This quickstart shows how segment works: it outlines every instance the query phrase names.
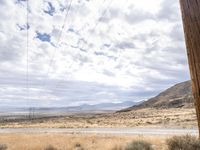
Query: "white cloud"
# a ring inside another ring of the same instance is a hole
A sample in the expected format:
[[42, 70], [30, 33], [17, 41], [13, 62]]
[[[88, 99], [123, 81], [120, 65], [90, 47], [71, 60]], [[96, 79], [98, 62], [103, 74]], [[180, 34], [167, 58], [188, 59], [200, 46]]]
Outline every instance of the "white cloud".
[[[71, 0], [61, 0], [57, 1], [49, 0], [41, 0], [39, 1], [30, 1], [29, 24], [29, 78], [30, 92], [32, 95], [31, 102], [36, 105], [48, 106], [56, 103], [60, 105], [70, 105], [87, 102], [92, 103], [110, 101], [141, 100], [145, 99], [175, 83], [189, 79], [187, 62], [178, 0], [174, 1], [160, 0], [150, 0], [147, 5], [146, 0], [129, 0], [125, 3], [123, 0], [113, 1], [109, 0], [93, 1], [86, 1], [72, 0], [71, 8], [66, 19], [65, 17]], [[0, 70], [3, 70], [0, 74], [1, 94], [0, 101], [10, 104], [13, 99], [15, 105], [18, 100], [24, 105], [26, 105], [26, 31], [26, 2], [22, 1], [18, 2], [14, 0], [10, 1], [2, 0], [0, 7]], [[50, 41], [43, 41], [37, 37], [37, 33], [50, 35]], [[58, 89], [63, 92], [58, 92], [54, 89]], [[62, 28], [64, 22], [64, 28]]]

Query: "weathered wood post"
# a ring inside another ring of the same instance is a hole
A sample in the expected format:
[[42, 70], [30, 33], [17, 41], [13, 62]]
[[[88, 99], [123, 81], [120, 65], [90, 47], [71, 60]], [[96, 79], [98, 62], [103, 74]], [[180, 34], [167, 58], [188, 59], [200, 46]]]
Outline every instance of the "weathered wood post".
[[200, 0], [180, 0], [181, 9], [182, 13], [183, 24], [184, 28], [185, 38], [187, 50], [188, 59], [189, 63], [190, 71], [192, 83], [193, 93], [195, 101], [195, 105], [197, 117], [199, 132], [199, 138], [200, 136]]

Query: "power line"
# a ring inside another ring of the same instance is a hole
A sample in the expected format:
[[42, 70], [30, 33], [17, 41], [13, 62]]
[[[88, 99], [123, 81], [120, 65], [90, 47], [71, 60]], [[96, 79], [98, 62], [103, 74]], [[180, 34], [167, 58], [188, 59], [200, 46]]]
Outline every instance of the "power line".
[[27, 62], [26, 67], [26, 81], [27, 95], [27, 100], [29, 100], [29, 0], [27, 0], [27, 4], [26, 2], [27, 6], [27, 10], [26, 19], [27, 22], [26, 27], [26, 35], [27, 33], [26, 40], [26, 64]]
[[[105, 15], [113, 0], [110, 0], [107, 6], [104, 10], [100, 17], [98, 19], [96, 23], [95, 24], [95, 25], [92, 30], [94, 30], [98, 27], [100, 20], [101, 22], [101, 17], [102, 19]], [[48, 70], [48, 74], [47, 75], [49, 74], [50, 68], [53, 62], [55, 54], [55, 51], [53, 55], [53, 56], [50, 62]], [[65, 17], [65, 20], [64, 23], [67, 19], [68, 13], [70, 9], [72, 0], [71, 0], [70, 4], [68, 8], [67, 13]], [[55, 89], [59, 87], [60, 83], [62, 83], [61, 79], [60, 81], [59, 81], [56, 83], [54, 89], [55, 87]], [[62, 31], [59, 37], [59, 42], [60, 40], [62, 35]], [[63, 23], [62, 30], [64, 29], [64, 25]], [[103, 2], [103, 6], [104, 4], [106, 0], [104, 0]], [[46, 81], [44, 84], [44, 88], [46, 85]], [[86, 41], [90, 38], [88, 36]], [[80, 49], [84, 47], [84, 45], [80, 48]], [[55, 50], [56, 52], [56, 49]]]
[[[91, 30], [95, 30], [97, 27], [99, 23], [100, 20], [101, 22], [101, 20], [105, 15], [111, 4], [113, 0], [110, 0], [106, 8], [103, 12], [101, 16], [96, 23], [93, 29]], [[103, 4], [105, 1], [106, 0], [104, 0]], [[87, 38], [87, 40], [88, 40], [88, 39]]]
[[[71, 0], [68, 6], [66, 14], [64, 20], [63, 25], [62, 25], [60, 33], [58, 37], [57, 45], [59, 45], [63, 32], [65, 25], [65, 23], [67, 20], [68, 15], [71, 8], [71, 5], [73, 0]], [[53, 63], [55, 55], [56, 55], [57, 50], [56, 46], [55, 48], [52, 56], [50, 59], [49, 66], [48, 64], [47, 77], [48, 77], [50, 70], [51, 67]], [[45, 85], [47, 83], [44, 83], [44, 87]]]
[[[92, 30], [96, 30], [96, 29], [99, 24], [99, 21], [102, 20], [100, 19], [104, 17], [111, 4], [113, 1], [114, 0], [110, 0], [107, 6], [104, 10], [100, 17], [95, 24], [95, 25]], [[61, 81], [57, 82], [55, 85], [55, 89], [58, 88], [59, 84], [63, 82]], [[82, 49], [85, 47], [83, 46], [80, 48], [78, 49]], [[89, 38], [88, 36], [86, 42], [87, 42]], [[104, 0], [103, 3], [104, 4], [106, 0]]]
[[[106, 1], [107, 0], [104, 0], [101, 5], [100, 8], [103, 6]], [[82, 28], [86, 26], [87, 25], [88, 25], [90, 24], [86, 22], [82, 27]], [[96, 12], [98, 13], [100, 10], [100, 9]], [[95, 17], [95, 15], [92, 16]], [[96, 26], [96, 25], [95, 24], [95, 26]], [[80, 30], [79, 29], [79, 31], [80, 31]]]
[[[62, 28], [62, 29], [59, 36], [57, 44], [58, 43], [59, 45], [60, 39], [61, 39], [64, 27], [66, 21], [69, 13], [70, 7], [71, 9], [72, 0], [71, 0], [67, 10], [67, 12], [65, 16], [64, 22]], [[53, 63], [56, 52], [57, 49], [55, 47], [55, 49], [52, 56], [50, 60], [50, 62], [48, 66], [47, 77], [48, 77], [51, 67]], [[109, 7], [109, 6], [112, 2], [114, 0], [110, 0], [108, 6], [107, 7], [102, 14], [102, 16], [101, 15], [100, 19], [104, 17], [103, 16], [104, 16], [106, 12]], [[98, 25], [100, 20], [98, 19], [93, 29], [94, 31]], [[106, 0], [104, 0], [103, 2], [103, 6], [104, 4]], [[86, 42], [88, 39], [87, 37], [87, 39]], [[45, 84], [44, 85], [45, 87]]]
[[[106, 7], [101, 15], [98, 19], [96, 23], [95, 24], [95, 25], [91, 31], [97, 30], [95, 29], [98, 27], [99, 23], [101, 20], [105, 15], [113, 1], [114, 0], [110, 0], [108, 3], [107, 7]], [[89, 35], [85, 41], [88, 43], [87, 40], [88, 42], [89, 37]], [[84, 48], [84, 44], [83, 46], [78, 49], [83, 49]], [[103, 6], [105, 2], [105, 0], [103, 2]]]

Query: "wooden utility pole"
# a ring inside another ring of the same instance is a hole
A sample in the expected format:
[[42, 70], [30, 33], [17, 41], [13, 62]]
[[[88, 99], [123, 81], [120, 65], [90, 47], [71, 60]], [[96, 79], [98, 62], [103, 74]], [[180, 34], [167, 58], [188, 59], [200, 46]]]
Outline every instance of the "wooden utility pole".
[[183, 24], [184, 28], [185, 38], [187, 50], [188, 59], [189, 63], [190, 71], [192, 83], [193, 93], [195, 101], [195, 105], [197, 117], [199, 132], [199, 138], [200, 136], [200, 0], [180, 0], [181, 9], [182, 13]]

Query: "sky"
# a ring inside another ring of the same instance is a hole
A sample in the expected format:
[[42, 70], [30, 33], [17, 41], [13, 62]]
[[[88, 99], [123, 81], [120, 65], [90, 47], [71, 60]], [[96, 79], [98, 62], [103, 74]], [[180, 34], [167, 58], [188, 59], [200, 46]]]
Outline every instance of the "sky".
[[[190, 79], [186, 54], [181, 16], [178, 0], [86, 0], [29, 0], [27, 9], [27, 0], [0, 0], [0, 107], [13, 106], [13, 107], [38, 106], [42, 107], [61, 106], [74, 106], [83, 104], [114, 103], [129, 101], [139, 101], [146, 100], [173, 85]], [[28, 13], [28, 23], [27, 20], [27, 11]]]

